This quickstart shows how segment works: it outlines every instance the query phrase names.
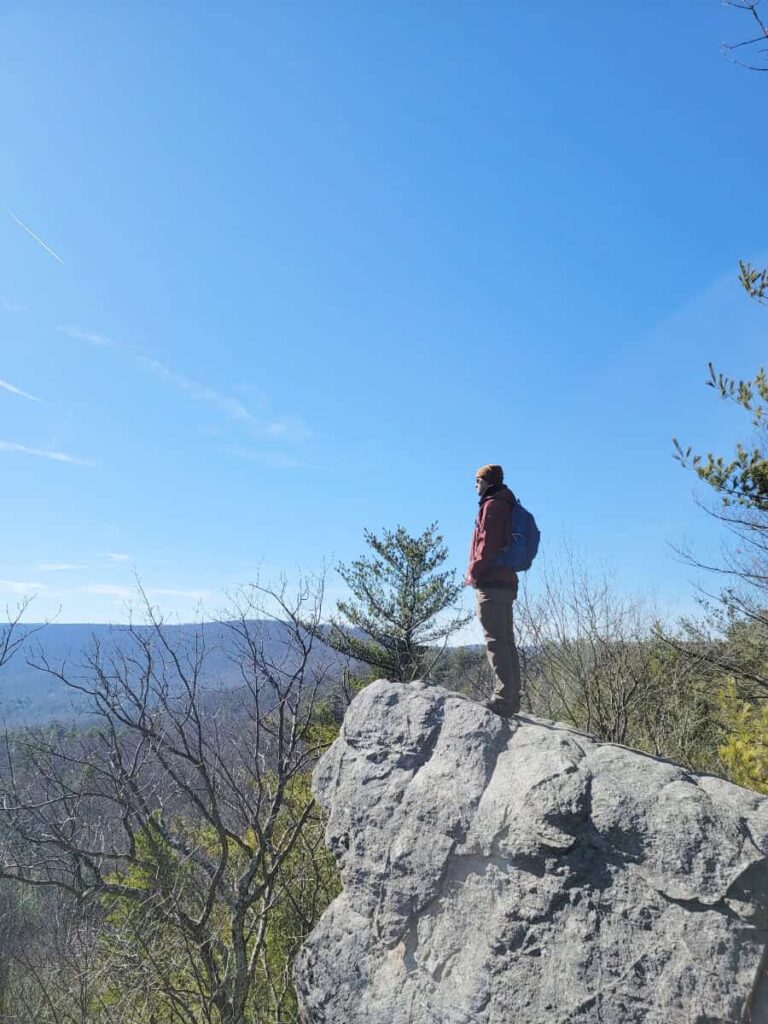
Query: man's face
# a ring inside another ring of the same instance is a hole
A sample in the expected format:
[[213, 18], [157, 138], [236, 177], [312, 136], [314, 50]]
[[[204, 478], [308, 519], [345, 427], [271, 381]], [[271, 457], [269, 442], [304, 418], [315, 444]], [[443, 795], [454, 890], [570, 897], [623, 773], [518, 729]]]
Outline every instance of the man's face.
[[488, 482], [484, 479], [480, 477], [475, 477], [475, 485], [476, 491], [481, 498], [487, 490], [489, 486]]

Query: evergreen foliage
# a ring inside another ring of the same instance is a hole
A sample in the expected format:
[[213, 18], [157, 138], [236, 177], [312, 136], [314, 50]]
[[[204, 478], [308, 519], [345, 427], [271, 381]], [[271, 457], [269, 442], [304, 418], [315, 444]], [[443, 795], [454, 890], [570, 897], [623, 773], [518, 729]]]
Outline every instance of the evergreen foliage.
[[443, 643], [471, 620], [471, 614], [456, 613], [455, 606], [461, 590], [455, 571], [441, 569], [449, 555], [435, 522], [419, 536], [412, 536], [400, 525], [393, 531], [385, 528], [379, 536], [366, 529], [364, 536], [372, 554], [361, 556], [348, 565], [339, 565], [338, 571], [352, 593], [352, 599], [337, 602], [338, 616], [333, 619], [326, 639], [329, 645], [393, 680], [408, 681], [423, 675], [436, 660], [435, 644]]
[[[454, 609], [462, 587], [445, 565], [447, 551], [434, 523], [416, 538], [402, 528], [364, 535], [371, 552], [338, 569], [353, 596], [339, 603], [329, 631], [320, 626], [320, 606], [308, 616], [305, 595], [292, 607], [277, 593], [293, 658], [277, 657], [254, 631], [254, 608], [248, 602], [233, 622], [243, 689], [238, 707], [215, 707], [201, 687], [206, 634], [196, 635], [193, 660], [175, 648], [162, 622], [153, 622], [154, 643], [141, 630], [128, 632], [133, 645], [107, 657], [96, 648], [86, 675], [71, 679], [43, 664], [48, 672], [90, 699], [102, 722], [89, 731], [61, 728], [7, 735], [0, 765], [4, 817], [0, 831], [0, 1022], [16, 1024], [298, 1024], [298, 1011], [291, 973], [294, 954], [340, 887], [335, 862], [323, 843], [324, 819], [311, 794], [311, 771], [319, 753], [335, 739], [347, 703], [371, 677], [346, 675], [331, 688], [311, 657], [315, 638], [392, 679], [407, 681], [435, 668], [433, 680], [481, 699], [487, 691], [489, 670], [481, 647], [436, 651], [472, 617]], [[737, 444], [732, 458], [694, 455], [675, 441], [678, 456], [721, 498], [726, 522], [747, 542], [744, 558], [721, 569], [751, 589], [751, 597], [729, 587], [703, 624], [684, 624], [682, 635], [670, 635], [603, 584], [575, 571], [544, 580], [540, 599], [518, 601], [527, 707], [543, 717], [560, 718], [603, 736], [725, 777], [768, 796], [768, 491], [768, 375], [763, 367], [749, 381], [727, 378], [710, 364], [709, 386], [749, 414], [756, 441]], [[0, 668], [7, 664], [36, 629], [21, 630], [24, 602], [0, 629]], [[740, 264], [741, 284], [753, 300], [768, 303], [768, 270]], [[756, 37], [732, 48], [761, 46], [768, 34], [755, 0], [739, 0], [758, 27]]]
[[726, 774], [735, 783], [768, 796], [768, 704], [764, 701], [748, 701], [739, 696], [736, 680], [732, 678], [727, 679], [719, 694], [724, 732], [723, 739], [719, 749], [719, 755]]
[[[756, 441], [748, 446], [738, 441], [733, 457], [727, 459], [709, 452], [705, 458], [698, 454], [693, 454], [690, 446], [684, 450], [678, 440], [674, 439], [676, 457], [682, 464], [693, 468], [699, 477], [716, 491], [726, 507], [735, 505], [760, 513], [768, 512], [768, 462], [765, 443], [766, 417], [766, 403], [768, 399], [768, 378], [764, 367], [759, 367], [752, 380], [737, 380], [717, 371], [710, 361], [708, 385], [719, 393], [721, 398], [733, 402], [751, 416], [751, 427], [756, 433]], [[768, 269], [755, 269], [748, 263], [740, 262], [740, 281], [747, 294], [760, 303], [768, 303]]]

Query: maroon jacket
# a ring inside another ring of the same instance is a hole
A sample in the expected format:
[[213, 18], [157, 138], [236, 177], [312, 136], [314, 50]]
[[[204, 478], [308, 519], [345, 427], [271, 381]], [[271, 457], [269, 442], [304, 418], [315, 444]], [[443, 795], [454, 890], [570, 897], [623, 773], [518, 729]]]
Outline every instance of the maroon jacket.
[[486, 586], [510, 588], [516, 596], [518, 584], [518, 577], [515, 571], [508, 567], [493, 564], [494, 559], [508, 543], [511, 507], [516, 503], [516, 498], [504, 484], [491, 487], [482, 498], [472, 537], [466, 581], [473, 586]]

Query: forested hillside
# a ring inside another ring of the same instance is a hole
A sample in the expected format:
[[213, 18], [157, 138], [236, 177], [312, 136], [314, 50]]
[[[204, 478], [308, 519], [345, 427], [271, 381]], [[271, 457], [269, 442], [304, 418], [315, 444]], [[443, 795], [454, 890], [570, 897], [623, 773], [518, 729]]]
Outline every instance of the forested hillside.
[[[86, 678], [97, 652], [100, 660], [105, 663], [134, 644], [146, 641], [156, 646], [159, 640], [151, 627], [140, 624], [133, 629], [125, 625], [93, 624], [18, 623], [17, 638], [29, 637], [20, 655], [9, 661], [0, 675], [0, 721], [12, 728], [24, 725], [40, 725], [54, 721], [65, 723], [81, 721], [92, 711], [86, 694], [65, 684], [57, 673], [63, 666], [68, 679]], [[199, 669], [199, 686], [214, 693], [235, 688], [243, 682], [238, 669], [232, 630], [215, 621], [183, 624], [163, 624], [163, 634], [169, 645], [190, 657], [202, 652]], [[288, 658], [293, 657], [283, 624], [266, 619], [251, 626], [259, 631], [266, 654], [278, 660], [284, 652]]]

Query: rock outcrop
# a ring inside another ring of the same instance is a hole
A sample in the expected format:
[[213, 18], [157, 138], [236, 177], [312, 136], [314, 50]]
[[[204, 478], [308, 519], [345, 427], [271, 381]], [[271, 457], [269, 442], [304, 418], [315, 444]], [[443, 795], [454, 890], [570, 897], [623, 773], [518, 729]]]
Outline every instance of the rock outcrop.
[[326, 840], [338, 858], [344, 887], [306, 943], [296, 962], [296, 979], [304, 1020], [310, 1024], [641, 1024], [768, 1023], [768, 798], [620, 746], [603, 743], [560, 724], [522, 716], [506, 722], [458, 695], [430, 685], [378, 682], [365, 689], [350, 706], [340, 736], [315, 769], [315, 793], [330, 815]]

